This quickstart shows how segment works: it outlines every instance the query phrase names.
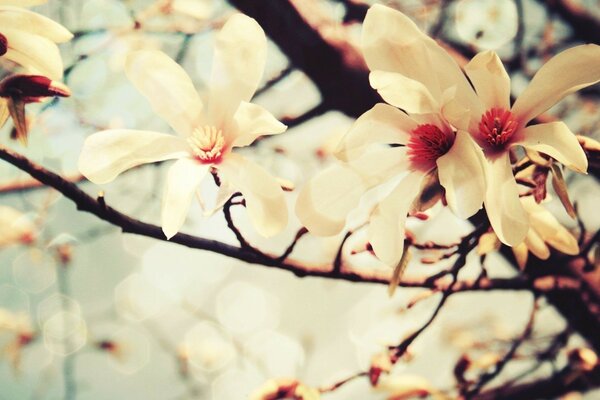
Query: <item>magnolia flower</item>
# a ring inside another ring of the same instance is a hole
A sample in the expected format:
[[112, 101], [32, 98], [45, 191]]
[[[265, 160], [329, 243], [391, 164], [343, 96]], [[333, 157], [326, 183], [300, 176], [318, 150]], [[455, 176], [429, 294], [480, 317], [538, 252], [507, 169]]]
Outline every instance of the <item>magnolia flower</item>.
[[[369, 10], [363, 25], [362, 42], [365, 59], [371, 71], [370, 82], [388, 104], [378, 104], [360, 117], [339, 144], [336, 156], [344, 162], [334, 165], [311, 179], [300, 193], [296, 207], [298, 218], [314, 235], [327, 236], [339, 233], [344, 226], [348, 215], [357, 205], [366, 192], [376, 188], [386, 194], [369, 217], [368, 238], [376, 256], [387, 265], [396, 265], [403, 255], [406, 214], [418, 207], [421, 198], [431, 190], [430, 182], [439, 180], [450, 208], [461, 218], [470, 217], [481, 208], [485, 191], [482, 152], [466, 131], [456, 131], [441, 115], [441, 110], [456, 92], [456, 82], [463, 82], [461, 70], [453, 63], [449, 56], [430, 39], [421, 34], [413, 23], [401, 14], [382, 6], [374, 6]], [[429, 70], [416, 58], [416, 63], [407, 68], [405, 61], [422, 51], [428, 54], [430, 64], [444, 66], [446, 74], [439, 79], [428, 80]], [[423, 79], [428, 85], [418, 83], [417, 78]], [[397, 108], [413, 113], [409, 116]], [[472, 92], [469, 100], [477, 100]], [[410, 79], [401, 74], [413, 74]]]
[[70, 40], [73, 36], [66, 28], [48, 18], [28, 10], [16, 6], [26, 7], [44, 3], [46, 0], [0, 0], [0, 56], [21, 65], [33, 73], [44, 75], [55, 80], [61, 80], [63, 73], [63, 65], [59, 50], [56, 43], [62, 43]]
[[79, 169], [92, 183], [105, 184], [124, 171], [141, 164], [173, 159], [177, 160], [169, 169], [162, 207], [162, 228], [168, 239], [176, 234], [184, 222], [193, 197], [202, 179], [213, 169], [217, 170], [221, 179], [221, 189], [234, 189], [241, 192], [244, 197], [249, 216], [257, 231], [264, 236], [273, 236], [287, 225], [287, 209], [283, 192], [276, 179], [260, 166], [232, 151], [236, 147], [246, 146], [262, 135], [281, 133], [287, 129], [265, 109], [249, 102], [258, 86], [265, 66], [267, 45], [264, 33], [255, 20], [240, 14], [231, 17], [217, 35], [214, 59], [207, 105], [203, 108], [203, 103], [186, 72], [166, 55], [158, 51], [139, 51], [131, 54], [126, 63], [126, 73], [135, 86], [148, 100], [156, 113], [166, 120], [179, 136], [148, 131], [116, 129], [96, 133], [86, 138], [79, 161]]
[[[450, 56], [437, 56], [443, 50], [433, 40], [422, 33], [411, 20], [399, 12], [383, 6], [373, 6], [368, 13], [363, 33], [365, 55], [370, 68], [384, 71], [370, 78], [385, 100], [388, 93], [404, 93], [396, 98], [398, 106], [412, 112], [422, 112], [437, 107], [456, 129], [468, 131], [483, 150], [487, 160], [485, 164], [487, 189], [484, 202], [491, 224], [501, 241], [509, 245], [516, 245], [524, 240], [529, 227], [527, 215], [520, 204], [518, 189], [511, 167], [509, 152], [512, 147], [520, 146], [544, 153], [578, 172], [586, 172], [587, 159], [575, 136], [563, 122], [556, 122], [527, 126], [531, 120], [554, 105], [565, 96], [600, 80], [600, 46], [588, 45], [574, 47], [556, 56], [540, 69], [527, 88], [511, 107], [510, 102], [510, 79], [497, 55], [490, 51], [480, 53], [464, 68], [473, 88]], [[388, 51], [377, 51], [383, 41]]]
[[526, 197], [521, 197], [521, 204], [529, 216], [530, 226], [524, 242], [513, 247], [513, 251], [516, 259], [520, 267], [524, 268], [527, 262], [529, 251], [537, 257], [543, 260], [549, 259], [550, 253], [549, 246], [565, 254], [571, 255], [575, 255], [579, 254], [579, 247], [576, 239], [565, 227], [561, 225], [553, 215], [541, 205], [537, 203], [531, 195]]
[[35, 224], [26, 215], [11, 207], [0, 205], [0, 248], [7, 247], [16, 244], [29, 244], [34, 241], [37, 234], [37, 230]]

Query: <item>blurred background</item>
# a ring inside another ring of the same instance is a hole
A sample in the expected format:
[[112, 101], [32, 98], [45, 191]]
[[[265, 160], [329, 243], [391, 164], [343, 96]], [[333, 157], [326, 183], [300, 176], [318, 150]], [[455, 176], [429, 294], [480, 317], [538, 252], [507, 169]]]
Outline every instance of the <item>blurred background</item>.
[[[440, 295], [423, 289], [399, 288], [391, 299], [384, 285], [295, 276], [288, 272], [129, 234], [78, 210], [54, 190], [37, 186], [29, 176], [4, 162], [0, 163], [0, 204], [12, 207], [36, 227], [35, 241], [16, 244], [0, 241], [0, 399], [104, 399], [113, 398], [242, 400], [271, 378], [289, 377], [323, 389], [370, 367], [374, 356], [419, 329], [434, 310]], [[94, 196], [102, 189], [108, 204], [140, 220], [157, 223], [166, 163], [134, 168], [103, 188], [84, 182], [75, 166], [84, 138], [97, 130], [122, 127], [170, 132], [124, 75], [123, 62], [128, 51], [144, 48], [161, 48], [184, 67], [201, 91], [210, 74], [214, 33], [238, 7], [257, 18], [271, 39], [262, 88], [254, 100], [291, 126], [287, 133], [264, 141], [243, 153], [297, 186], [331, 161], [329, 155], [339, 138], [365, 109], [360, 91], [343, 83], [353, 76], [367, 77], [357, 50], [363, 16], [370, 2], [311, 0], [255, 0], [251, 1], [189, 0], [175, 4], [162, 0], [52, 0], [33, 9], [61, 23], [75, 34], [74, 40], [61, 46], [65, 68], [65, 82], [74, 94], [69, 98], [28, 107], [31, 129], [28, 148], [10, 140], [11, 123], [1, 129], [1, 142], [72, 181]], [[486, 48], [497, 51], [509, 69], [515, 96], [522, 90], [535, 72], [550, 56], [579, 43], [600, 42], [600, 3], [596, 0], [423, 0], [377, 1], [402, 11], [438, 39], [461, 61]], [[437, 318], [411, 346], [407, 355], [393, 367], [392, 376], [404, 377], [420, 387], [433, 387], [453, 398], [458, 361], [469, 355], [468, 379], [493, 369], [527, 325], [535, 298], [530, 291], [496, 291], [453, 294]], [[573, 361], [572, 349], [588, 348], [585, 340], [566, 318], [541, 295], [532, 333], [510, 362], [488, 384], [492, 387], [544, 379]], [[563, 119], [575, 133], [598, 138], [600, 88], [596, 86], [569, 97], [549, 112], [548, 117]], [[427, 221], [409, 220], [409, 228], [421, 242], [454, 243], [473, 228], [438, 206]], [[586, 232], [600, 228], [598, 166], [592, 166], [590, 176], [565, 176]], [[194, 205], [182, 231], [237, 245], [220, 212], [207, 219], [198, 205]], [[305, 234], [290, 257], [305, 263], [328, 263], [335, 257], [344, 236], [322, 239]], [[282, 253], [301, 227], [296, 219], [275, 239], [259, 238], [238, 206], [232, 210], [237, 224], [250, 242], [267, 252]], [[326, 400], [392, 399], [393, 390], [383, 385], [375, 389], [362, 377], [321, 395]], [[483, 265], [490, 277], [514, 277], [519, 271], [497, 252], [484, 258], [473, 252], [460, 278], [478, 277]], [[342, 248], [348, 264], [361, 271], [388, 271], [363, 249], [365, 238], [359, 231]], [[408, 266], [406, 277], [427, 276], [451, 265], [446, 259], [432, 265], [416, 255]], [[567, 228], [577, 228], [556, 200], [547, 206]], [[207, 178], [203, 191], [214, 196], [214, 184]], [[587, 391], [580, 398], [600, 398], [600, 392]], [[323, 43], [331, 50], [311, 53]], [[328, 85], [324, 83], [337, 74], [340, 80]], [[296, 193], [287, 195], [292, 210]]]

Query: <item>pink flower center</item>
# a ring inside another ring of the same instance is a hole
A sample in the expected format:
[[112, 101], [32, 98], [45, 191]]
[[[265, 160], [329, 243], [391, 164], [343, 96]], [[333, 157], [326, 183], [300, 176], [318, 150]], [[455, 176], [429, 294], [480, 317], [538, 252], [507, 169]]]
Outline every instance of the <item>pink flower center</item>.
[[7, 39], [4, 35], [0, 33], [0, 56], [2, 56], [7, 53], [8, 47], [8, 43]]
[[483, 115], [479, 124], [479, 131], [480, 137], [488, 143], [493, 148], [501, 148], [506, 144], [516, 131], [517, 123], [510, 111], [500, 108], [492, 108]]
[[410, 161], [415, 169], [425, 170], [429, 170], [435, 167], [437, 159], [448, 152], [454, 141], [454, 136], [446, 133], [436, 126], [431, 124], [423, 124], [414, 129], [411, 133], [411, 136], [407, 144], [408, 149], [407, 153]]
[[223, 134], [221, 130], [213, 126], [203, 126], [195, 129], [187, 140], [191, 148], [193, 154], [196, 159], [202, 163], [214, 163], [219, 162], [223, 154], [225, 146], [225, 142]]

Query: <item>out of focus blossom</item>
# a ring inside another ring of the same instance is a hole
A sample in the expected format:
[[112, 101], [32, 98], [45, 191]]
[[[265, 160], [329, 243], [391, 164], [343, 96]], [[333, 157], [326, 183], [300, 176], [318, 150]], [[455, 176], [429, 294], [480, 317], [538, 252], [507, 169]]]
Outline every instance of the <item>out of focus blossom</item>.
[[311, 388], [294, 379], [288, 378], [280, 378], [282, 379], [271, 380], [265, 383], [262, 387], [258, 389], [250, 396], [250, 400], [270, 400], [285, 399], [310, 400], [320, 400], [320, 394], [317, 389]]
[[461, 38], [467, 42], [483, 49], [495, 49], [511, 41], [516, 35], [518, 28], [518, 17], [517, 8], [514, 0], [462, 0], [457, 2], [456, 7], [456, 29]]
[[35, 336], [29, 315], [22, 313], [14, 313], [6, 309], [0, 308], [0, 357], [6, 357], [11, 363], [16, 370], [20, 367], [21, 354], [23, 348], [33, 340]]
[[69, 41], [73, 36], [66, 28], [46, 17], [20, 7], [26, 7], [46, 3], [40, 0], [0, 0], [0, 58], [4, 58], [22, 66], [29, 72], [46, 76], [55, 80], [60, 80], [63, 75], [63, 64], [57, 44]]
[[513, 251], [519, 266], [523, 269], [527, 262], [529, 251], [542, 260], [548, 259], [550, 255], [550, 250], [549, 246], [565, 254], [571, 255], [575, 255], [579, 254], [579, 247], [576, 238], [562, 225], [557, 220], [546, 208], [536, 202], [532, 196], [521, 197], [521, 202], [529, 217], [530, 226], [526, 236], [524, 242], [514, 247]]
[[87, 138], [79, 160], [79, 171], [94, 183], [101, 184], [109, 182], [122, 172], [137, 165], [173, 159], [177, 160], [169, 169], [162, 210], [162, 228], [168, 239], [176, 234], [184, 222], [193, 198], [201, 181], [214, 170], [218, 171], [222, 191], [230, 194], [239, 190], [244, 197], [249, 216], [258, 232], [264, 236], [273, 236], [287, 225], [287, 209], [283, 193], [278, 181], [259, 165], [233, 152], [233, 148], [246, 146], [262, 135], [281, 133], [287, 129], [265, 109], [249, 102], [257, 88], [265, 66], [267, 45], [264, 33], [256, 21], [238, 13], [229, 19], [217, 36], [210, 90], [205, 108], [190, 79], [181, 67], [160, 51], [141, 51], [131, 54], [125, 70], [138, 90], [146, 96], [155, 111], [169, 123], [179, 136], [154, 132], [122, 129], [99, 132]]
[[15, 244], [29, 244], [34, 241], [37, 234], [37, 229], [35, 225], [28, 216], [11, 207], [0, 205], [0, 249]]

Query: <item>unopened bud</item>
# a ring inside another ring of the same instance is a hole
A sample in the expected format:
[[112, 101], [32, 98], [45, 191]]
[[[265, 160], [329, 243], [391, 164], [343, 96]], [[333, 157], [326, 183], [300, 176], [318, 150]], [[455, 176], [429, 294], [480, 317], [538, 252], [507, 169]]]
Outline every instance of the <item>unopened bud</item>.
[[9, 98], [17, 98], [22, 100], [27, 103], [39, 101], [44, 98], [57, 96], [62, 97], [67, 97], [71, 95], [69, 88], [65, 85], [59, 82], [53, 81], [45, 76], [16, 74], [8, 77], [0, 81], [0, 97]]
[[6, 37], [2, 34], [0, 32], [0, 56], [3, 56], [8, 50], [8, 41]]

